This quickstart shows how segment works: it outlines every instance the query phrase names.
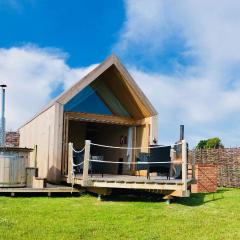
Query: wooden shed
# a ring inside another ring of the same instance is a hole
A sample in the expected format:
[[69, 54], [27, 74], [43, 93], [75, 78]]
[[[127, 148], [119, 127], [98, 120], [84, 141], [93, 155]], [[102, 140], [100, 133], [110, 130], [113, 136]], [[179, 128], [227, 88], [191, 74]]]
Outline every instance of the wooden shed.
[[[120, 62], [116, 56], [112, 55], [69, 89], [63, 93], [19, 129], [20, 137], [20, 147], [24, 147], [33, 148], [35, 145], [37, 150], [31, 155], [31, 166], [38, 167], [39, 176], [46, 177], [48, 181], [58, 183], [68, 172], [68, 143], [72, 141], [74, 149], [81, 149], [84, 145], [86, 139], [94, 143], [115, 146], [135, 147], [133, 146], [147, 147], [151, 144], [156, 143], [158, 136], [158, 121], [157, 112], [125, 68]], [[134, 159], [134, 153], [126, 155], [121, 152], [112, 154], [106, 154], [106, 159], [113, 161], [132, 161], [129, 157]], [[122, 169], [123, 173], [130, 169]], [[118, 171], [116, 168], [111, 171]]]

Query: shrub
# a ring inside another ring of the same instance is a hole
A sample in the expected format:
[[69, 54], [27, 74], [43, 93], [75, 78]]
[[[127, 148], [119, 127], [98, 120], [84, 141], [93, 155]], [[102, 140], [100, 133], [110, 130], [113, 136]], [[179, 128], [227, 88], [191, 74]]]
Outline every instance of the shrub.
[[196, 147], [198, 149], [210, 149], [214, 148], [215, 149], [222, 148], [224, 147], [222, 143], [221, 144], [221, 139], [217, 137], [213, 137], [215, 138], [210, 138], [206, 140], [200, 140]]

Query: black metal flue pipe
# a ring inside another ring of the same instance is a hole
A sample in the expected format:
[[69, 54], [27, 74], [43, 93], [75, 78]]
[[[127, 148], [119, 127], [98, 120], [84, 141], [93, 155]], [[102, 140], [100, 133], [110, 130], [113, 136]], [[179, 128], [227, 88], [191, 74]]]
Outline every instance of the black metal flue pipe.
[[184, 140], [184, 125], [180, 125], [180, 141], [183, 140]]

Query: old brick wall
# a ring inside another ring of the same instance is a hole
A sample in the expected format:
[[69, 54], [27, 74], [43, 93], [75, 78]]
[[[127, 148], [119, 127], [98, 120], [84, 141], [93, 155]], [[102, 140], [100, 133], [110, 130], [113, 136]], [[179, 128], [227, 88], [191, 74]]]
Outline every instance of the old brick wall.
[[215, 164], [217, 167], [217, 180], [218, 186], [223, 187], [240, 187], [240, 148], [225, 148], [221, 149], [201, 149], [197, 150], [189, 151], [189, 162], [192, 162], [195, 158], [195, 163], [198, 164]]
[[20, 136], [18, 132], [17, 132], [9, 131], [11, 132], [6, 132], [6, 146], [13, 147], [18, 147], [19, 145], [19, 138]]
[[191, 185], [191, 192], [197, 193], [198, 192], [216, 192], [217, 188], [217, 165], [212, 164], [208, 163], [204, 163], [206, 164], [197, 164], [196, 166], [195, 175], [197, 182], [196, 184]]

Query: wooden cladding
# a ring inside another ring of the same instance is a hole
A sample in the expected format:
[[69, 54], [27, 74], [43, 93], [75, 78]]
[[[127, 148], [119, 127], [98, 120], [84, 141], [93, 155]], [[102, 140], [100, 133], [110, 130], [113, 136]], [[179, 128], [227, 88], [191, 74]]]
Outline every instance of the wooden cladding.
[[125, 117], [122, 117], [110, 115], [102, 115], [86, 113], [69, 112], [65, 112], [65, 117], [66, 117], [70, 120], [84, 121], [87, 122], [98, 122], [108, 124], [113, 124], [130, 126], [134, 126], [141, 125], [141, 121], [137, 121], [133, 119]]

